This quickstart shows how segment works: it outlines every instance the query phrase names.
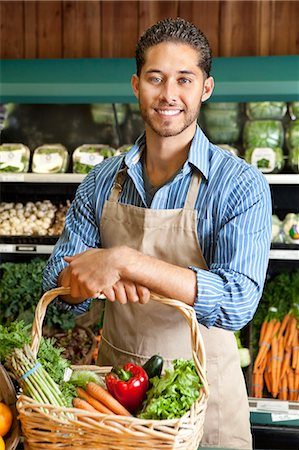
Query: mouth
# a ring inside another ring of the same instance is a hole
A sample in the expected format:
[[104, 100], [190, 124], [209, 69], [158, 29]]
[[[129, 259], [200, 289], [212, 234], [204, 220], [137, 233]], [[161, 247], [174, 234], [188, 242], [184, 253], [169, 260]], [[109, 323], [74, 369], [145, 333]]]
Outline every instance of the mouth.
[[179, 115], [182, 111], [182, 110], [177, 108], [175, 109], [167, 109], [155, 108], [155, 112], [159, 114], [160, 116], [165, 117], [173, 117]]

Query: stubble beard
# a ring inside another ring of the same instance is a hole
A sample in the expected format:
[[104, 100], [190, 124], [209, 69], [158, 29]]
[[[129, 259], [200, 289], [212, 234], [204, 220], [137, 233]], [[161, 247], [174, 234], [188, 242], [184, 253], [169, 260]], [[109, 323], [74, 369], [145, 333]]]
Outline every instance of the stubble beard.
[[[186, 112], [184, 111], [179, 114], [184, 114], [184, 121], [180, 125], [174, 126], [170, 128], [171, 121], [168, 121], [166, 117], [162, 126], [155, 122], [155, 120], [151, 118], [146, 109], [142, 107], [139, 102], [139, 107], [141, 116], [144, 121], [158, 136], [163, 137], [171, 137], [179, 135], [198, 119], [201, 106], [201, 101], [196, 110], [190, 110]], [[163, 105], [164, 107], [167, 105]]]

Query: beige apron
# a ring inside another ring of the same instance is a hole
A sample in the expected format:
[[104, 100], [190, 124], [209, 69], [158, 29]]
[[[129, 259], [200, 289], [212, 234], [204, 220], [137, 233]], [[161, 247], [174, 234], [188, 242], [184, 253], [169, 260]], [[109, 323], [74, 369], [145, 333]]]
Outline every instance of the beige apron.
[[[200, 174], [193, 173], [185, 204], [183, 209], [164, 210], [150, 209], [119, 203], [118, 200], [127, 171], [122, 169], [118, 174], [109, 199], [105, 202], [100, 225], [101, 238], [103, 247], [108, 248], [114, 246], [125, 245], [157, 258], [182, 267], [194, 266], [207, 269], [200, 247], [197, 234], [197, 213], [194, 208], [201, 178]], [[121, 364], [130, 361], [142, 364], [154, 354], [162, 355], [167, 365], [175, 358], [191, 358], [191, 345], [189, 325], [178, 311], [166, 305], [160, 305], [155, 302], [149, 302], [145, 305], [130, 303], [125, 305], [107, 301], [105, 308], [105, 318], [98, 362], [103, 365]], [[233, 333], [216, 327], [208, 329], [200, 324], [200, 329], [204, 340], [207, 357], [207, 376], [210, 388], [210, 393], [203, 437], [201, 445], [207, 447], [251, 449], [248, 401], [244, 379], [240, 366], [236, 341]]]

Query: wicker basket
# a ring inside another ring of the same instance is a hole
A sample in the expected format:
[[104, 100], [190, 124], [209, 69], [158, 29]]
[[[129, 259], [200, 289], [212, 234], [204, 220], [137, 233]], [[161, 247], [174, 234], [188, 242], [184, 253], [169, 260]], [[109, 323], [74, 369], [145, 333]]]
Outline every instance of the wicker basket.
[[3, 366], [0, 363], [0, 402], [2, 402], [9, 406], [13, 413], [13, 422], [10, 430], [4, 438], [5, 442], [6, 450], [15, 450], [19, 442], [20, 438], [20, 432], [19, 421], [17, 420], [16, 401], [16, 393], [15, 388], [12, 382], [10, 377]]
[[[200, 398], [192, 406], [189, 412], [179, 419], [163, 420], [145, 420], [129, 417], [88, 412], [74, 408], [65, 408], [41, 404], [22, 394], [17, 401], [17, 407], [24, 437], [26, 450], [54, 450], [61, 449], [80, 450], [84, 449], [93, 450], [197, 450], [203, 434], [203, 427], [208, 395], [208, 386], [206, 378], [206, 363], [203, 343], [193, 308], [178, 301], [159, 297], [154, 295], [154, 300], [178, 309], [185, 317], [190, 327], [191, 333], [193, 356], [197, 371], [203, 383], [203, 387]], [[32, 332], [32, 343], [31, 348], [34, 354], [37, 354], [41, 338], [42, 324], [47, 307], [53, 299], [60, 295], [69, 294], [69, 288], [56, 288], [44, 294], [36, 309]], [[112, 368], [108, 367], [84, 366], [77, 366], [77, 368], [88, 368], [103, 376]]]

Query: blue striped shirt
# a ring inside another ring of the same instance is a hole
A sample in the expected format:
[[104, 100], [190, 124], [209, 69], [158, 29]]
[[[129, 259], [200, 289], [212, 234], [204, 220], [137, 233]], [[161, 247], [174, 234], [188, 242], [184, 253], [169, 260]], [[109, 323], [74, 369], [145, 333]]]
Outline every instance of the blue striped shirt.
[[[230, 330], [238, 330], [251, 320], [261, 297], [267, 268], [271, 236], [271, 198], [268, 184], [262, 173], [241, 159], [210, 143], [198, 126], [190, 148], [188, 158], [181, 170], [171, 182], [161, 187], [155, 195], [150, 207], [154, 209], [175, 209], [183, 207], [193, 171], [198, 170], [203, 174], [195, 207], [198, 213], [198, 240], [210, 271], [192, 267], [197, 276], [197, 296], [194, 306], [198, 321], [208, 327], [215, 326]], [[63, 233], [57, 242], [45, 270], [43, 286], [45, 290], [56, 287], [58, 274], [66, 265], [63, 259], [63, 255], [73, 255], [93, 247], [101, 247], [100, 223], [103, 206], [110, 193], [117, 172], [125, 161], [128, 168], [128, 174], [119, 201], [140, 207], [147, 207], [140, 159], [141, 149], [145, 141], [144, 133], [125, 157], [119, 155], [105, 160], [90, 171], [77, 190], [75, 198], [68, 212]], [[89, 303], [88, 299], [80, 305], [70, 307], [78, 313], [84, 311]]]

